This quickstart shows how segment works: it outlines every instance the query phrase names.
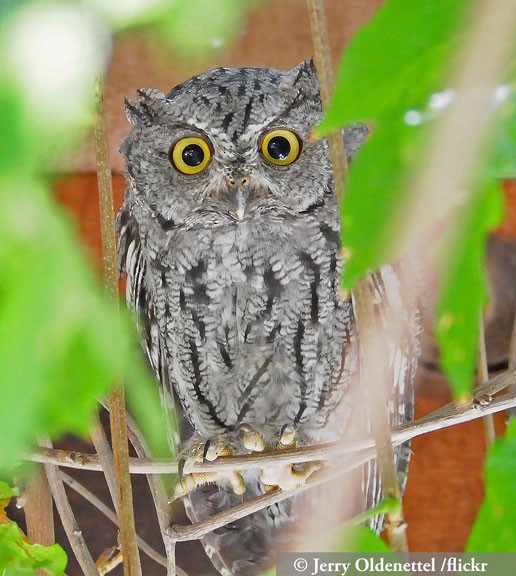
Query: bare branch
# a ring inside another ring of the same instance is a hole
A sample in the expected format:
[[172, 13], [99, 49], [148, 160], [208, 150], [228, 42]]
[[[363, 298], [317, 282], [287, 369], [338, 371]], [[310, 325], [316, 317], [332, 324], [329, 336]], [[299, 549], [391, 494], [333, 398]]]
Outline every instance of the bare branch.
[[[314, 57], [320, 84], [320, 90], [323, 109], [327, 109], [329, 105], [334, 86], [333, 68], [332, 66], [330, 48], [323, 2], [322, 0], [307, 0], [314, 51]], [[337, 198], [342, 200], [344, 184], [344, 178], [347, 171], [347, 161], [344, 138], [340, 132], [336, 132], [327, 136]]]
[[[78, 562], [83, 572], [84, 576], [98, 576], [98, 571], [85, 542], [67, 497], [63, 483], [61, 478], [59, 469], [52, 465], [46, 463], [45, 470], [55, 503], [63, 526]], [[40, 442], [46, 448], [52, 448], [52, 443], [48, 440]]]
[[[484, 321], [482, 311], [479, 316], [479, 335], [477, 361], [478, 383], [480, 384], [489, 381], [489, 374], [485, 336]], [[491, 414], [485, 416], [483, 420], [485, 436], [487, 447], [495, 441], [496, 435], [493, 415]]]
[[[175, 557], [175, 547], [176, 541], [170, 533], [169, 529], [171, 521], [171, 517], [168, 496], [162, 478], [154, 474], [147, 474], [147, 479], [154, 503], [166, 552], [167, 560], [167, 576], [173, 576], [177, 573], [186, 574], [176, 566]], [[150, 455], [150, 450], [146, 443], [142, 434], [133, 418], [127, 413], [127, 418], [129, 438], [138, 456], [148, 458]]]
[[[129, 470], [129, 453], [127, 435], [127, 424], [125, 418], [125, 394], [122, 386], [118, 385], [110, 398], [110, 419], [115, 472], [115, 481], [117, 493], [117, 509], [120, 519], [120, 539], [124, 562], [124, 576], [141, 576], [141, 570], [136, 535], [132, 496], [132, 489]], [[107, 143], [107, 130], [103, 99], [103, 84], [101, 79], [98, 80], [97, 113], [95, 127], [95, 144], [97, 163], [101, 233], [105, 283], [108, 291], [115, 299], [118, 294], [118, 274], [116, 260], [116, 239], [114, 225], [115, 216], [114, 212], [111, 171]]]
[[[118, 519], [116, 513], [106, 505], [94, 494], [78, 481], [67, 474], [61, 471], [61, 478], [63, 482], [88, 501], [114, 524], [118, 527]], [[162, 566], [167, 566], [167, 562], [165, 557], [155, 550], [144, 540], [141, 537], [137, 536], [138, 547], [152, 559]]]
[[[479, 386], [469, 408], [458, 407], [455, 402], [451, 402], [415, 421], [393, 429], [391, 436], [394, 447], [418, 436], [459, 424], [468, 422], [485, 416], [516, 407], [516, 392], [494, 397], [501, 391], [516, 384], [516, 369], [503, 373]], [[289, 464], [316, 461], [332, 460], [337, 457], [374, 447], [373, 437], [365, 437], [359, 440], [343, 443], [324, 444], [294, 449], [285, 449], [280, 452], [270, 452], [220, 458], [212, 462], [196, 463], [192, 465], [192, 472], [226, 472], [230, 470], [241, 470], [262, 468], [270, 464]], [[31, 455], [26, 459], [51, 465], [99, 471], [101, 468], [96, 455], [50, 449], [42, 447], [38, 453]], [[137, 474], [177, 474], [177, 463], [164, 459], [130, 458], [131, 472]]]
[[[386, 514], [386, 525], [389, 541], [394, 551], [401, 552], [408, 552], [408, 545], [406, 533], [406, 526], [401, 505], [401, 495], [391, 435], [390, 413], [388, 407], [388, 386], [393, 387], [389, 377], [386, 329], [378, 329], [376, 320], [377, 312], [374, 301], [374, 294], [371, 284], [371, 276], [368, 275], [359, 282], [353, 294], [355, 305], [358, 334], [361, 345], [361, 361], [362, 379], [367, 395], [370, 422], [377, 452], [377, 459], [381, 480], [383, 496], [394, 498], [400, 502], [399, 512]], [[396, 342], [399, 342], [399, 330], [389, 336]], [[389, 327], [395, 329], [399, 323], [389, 322]], [[377, 282], [382, 280], [378, 274]]]

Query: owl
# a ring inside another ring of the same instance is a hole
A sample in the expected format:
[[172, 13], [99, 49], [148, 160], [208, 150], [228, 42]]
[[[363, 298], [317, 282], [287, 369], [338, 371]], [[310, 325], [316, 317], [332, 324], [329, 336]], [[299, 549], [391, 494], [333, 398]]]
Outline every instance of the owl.
[[[340, 226], [327, 142], [310, 137], [322, 114], [318, 80], [312, 61], [306, 61], [289, 71], [265, 68], [220, 68], [195, 76], [165, 94], [157, 90], [139, 90], [137, 98], [126, 102], [126, 113], [132, 128], [120, 147], [127, 164], [127, 185], [124, 202], [117, 219], [120, 270], [127, 275], [126, 298], [135, 310], [142, 346], [159, 381], [167, 410], [177, 403], [187, 424], [182, 427], [182, 440], [193, 454], [236, 454], [295, 445], [301, 447], [345, 438], [355, 408], [351, 386], [359, 372], [359, 349], [352, 298], [338, 298], [343, 265], [340, 253]], [[207, 535], [202, 543], [220, 574], [258, 575], [268, 566], [278, 533], [295, 518], [295, 496]], [[392, 353], [392, 421], [394, 425], [412, 418], [412, 383], [417, 356], [417, 320], [400, 305], [399, 283], [393, 268], [387, 267], [377, 274], [379, 310], [388, 308], [390, 299], [411, 325], [402, 343]], [[231, 478], [218, 478], [207, 484], [193, 482], [185, 499], [185, 508], [194, 523], [265, 492], [274, 480], [264, 471], [245, 471]], [[375, 504], [381, 492], [374, 466], [365, 467], [362, 487], [367, 505]], [[344, 131], [350, 161], [368, 130], [359, 124]], [[314, 467], [293, 466], [290, 471], [295, 486], [307, 480]], [[406, 454], [398, 454], [399, 467], [405, 469]]]

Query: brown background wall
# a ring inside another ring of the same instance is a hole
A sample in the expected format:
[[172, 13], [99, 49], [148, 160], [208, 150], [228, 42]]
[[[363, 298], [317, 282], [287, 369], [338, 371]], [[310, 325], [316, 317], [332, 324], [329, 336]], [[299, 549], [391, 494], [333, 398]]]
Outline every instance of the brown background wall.
[[[112, 163], [115, 172], [122, 172], [123, 166], [116, 147], [128, 127], [123, 115], [123, 96], [133, 96], [137, 87], [154, 87], [166, 91], [195, 73], [220, 65], [269, 66], [288, 69], [312, 54], [308, 17], [304, 1], [284, 0], [263, 3], [261, 8], [252, 14], [237, 42], [224, 53], [217, 53], [210, 62], [191, 64], [184, 62], [182, 56], [165, 53], [159, 45], [137, 32], [118, 37], [109, 71], [106, 92]], [[485, 451], [482, 423], [478, 421], [416, 439], [413, 444], [414, 453], [405, 500], [410, 548], [415, 551], [457, 551], [463, 548], [483, 495], [482, 466]], [[91, 146], [87, 146], [79, 155], [69, 158], [61, 169], [72, 173], [56, 183], [57, 198], [71, 211], [94, 261], [98, 262], [100, 255], [97, 199], [94, 157]], [[381, 0], [326, 0], [329, 28], [335, 62], [354, 31], [371, 17], [380, 4]], [[418, 379], [417, 416], [421, 416], [450, 400], [446, 384], [438, 372], [422, 369]], [[516, 185], [507, 185], [507, 195], [513, 207], [502, 231], [505, 236], [516, 237]], [[85, 530], [92, 535], [98, 533], [98, 522], [103, 526], [107, 523], [90, 514], [89, 509], [77, 500]], [[153, 541], [152, 527], [146, 519], [149, 515], [139, 509], [139, 520], [143, 534]], [[116, 205], [120, 204], [123, 192], [123, 177], [115, 174]], [[145, 505], [136, 489], [136, 507], [140, 508]], [[503, 418], [499, 417], [496, 424], [500, 431], [503, 427]], [[78, 574], [72, 563], [69, 574]], [[94, 477], [91, 482], [103, 491]]]

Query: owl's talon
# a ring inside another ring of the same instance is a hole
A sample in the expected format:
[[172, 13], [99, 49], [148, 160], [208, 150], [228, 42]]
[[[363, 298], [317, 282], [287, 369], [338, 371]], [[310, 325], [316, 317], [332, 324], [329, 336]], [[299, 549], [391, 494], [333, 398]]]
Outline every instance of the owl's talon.
[[303, 487], [308, 479], [313, 473], [321, 468], [320, 462], [310, 462], [303, 464], [296, 464], [278, 467], [274, 467], [267, 469], [262, 469], [261, 474], [261, 480], [266, 486], [267, 492], [267, 486], [273, 487], [277, 487], [286, 492], [297, 490]]
[[258, 431], [254, 429], [248, 424], [241, 424], [237, 430], [237, 434], [241, 440], [244, 447], [252, 452], [262, 452], [269, 446], [263, 435]]
[[215, 461], [218, 457], [232, 456], [234, 453], [232, 449], [220, 439], [213, 440], [209, 439], [205, 442], [203, 454], [203, 461], [207, 461], [211, 462]]
[[281, 430], [279, 444], [278, 448], [289, 447], [295, 447], [296, 429], [290, 424], [285, 424]]

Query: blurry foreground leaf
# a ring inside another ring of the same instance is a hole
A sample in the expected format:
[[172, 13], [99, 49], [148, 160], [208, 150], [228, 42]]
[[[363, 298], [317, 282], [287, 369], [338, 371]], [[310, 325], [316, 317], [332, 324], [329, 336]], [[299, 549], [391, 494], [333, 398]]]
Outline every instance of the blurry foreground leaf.
[[516, 473], [516, 420], [513, 419], [507, 429], [505, 437], [497, 440], [494, 445], [490, 447], [485, 467], [486, 492], [484, 501], [477, 516], [473, 529], [466, 547], [467, 552], [516, 552], [516, 500], [514, 496], [514, 492]]
[[207, 57], [212, 50], [221, 48], [239, 34], [244, 24], [244, 17], [255, 2], [251, 0], [216, 0], [176, 0], [171, 7], [164, 15], [164, 19], [160, 25], [160, 30], [165, 40], [178, 52], [188, 57]]
[[[37, 435], [57, 436], [65, 432], [85, 434], [96, 407], [96, 398], [105, 394], [111, 385], [124, 380], [144, 393], [151, 380], [142, 365], [142, 356], [134, 334], [134, 327], [125, 310], [120, 310], [104, 293], [84, 255], [77, 249], [77, 239], [68, 220], [50, 198], [49, 190], [38, 176], [40, 133], [33, 133], [30, 115], [10, 83], [4, 82], [0, 91], [0, 180], [0, 198], [3, 207], [0, 218], [0, 371], [0, 468], [10, 468], [33, 446]], [[153, 401], [147, 398], [147, 412], [153, 414], [152, 427], [157, 420], [156, 412], [161, 410], [156, 393]], [[156, 445], [164, 443], [164, 430], [159, 443], [155, 431], [148, 440]]]
[[467, 400], [475, 370], [479, 321], [479, 312], [486, 304], [488, 293], [485, 265], [486, 245], [487, 235], [501, 220], [503, 201], [500, 188], [496, 182], [490, 182], [483, 186], [482, 191], [475, 195], [473, 202], [463, 208], [456, 226], [450, 230], [443, 242], [447, 248], [442, 257], [442, 286], [436, 306], [436, 337], [439, 343], [442, 369], [449, 379], [456, 398]]
[[5, 512], [5, 508], [9, 503], [10, 497], [15, 495], [15, 491], [4, 483], [0, 481], [0, 574], [5, 574], [9, 576], [33, 575], [37, 569], [42, 569], [48, 574], [54, 576], [63, 576], [67, 563], [67, 556], [63, 549], [57, 544], [50, 546], [44, 546], [30, 543], [15, 523], [8, 519]]
[[[476, 0], [441, 0], [415, 3], [408, 0], [390, 0], [381, 7], [369, 24], [359, 31], [344, 54], [339, 68], [338, 81], [332, 103], [318, 131], [323, 134], [357, 121], [371, 122], [372, 133], [351, 166], [341, 210], [343, 245], [349, 255], [342, 282], [349, 291], [362, 275], [399, 258], [399, 232], [406, 228], [413, 195], [411, 185], [425, 155], [432, 124], [445, 108], [452, 105], [456, 95], [448, 85], [450, 75], [469, 15], [477, 4]], [[479, 193], [469, 206], [462, 205], [444, 215], [436, 209], [420, 226], [421, 239], [435, 237], [446, 223], [450, 230], [439, 256], [443, 260], [438, 265], [443, 288], [438, 303], [439, 319], [437, 329], [444, 373], [450, 379], [455, 397], [465, 397], [470, 389], [476, 351], [479, 314], [486, 301], [485, 242], [487, 234], [501, 221], [501, 193], [494, 182], [498, 176], [516, 176], [516, 107], [513, 85], [493, 87], [493, 104], [498, 106], [489, 139], [489, 147], [479, 160], [476, 171], [464, 185]]]

